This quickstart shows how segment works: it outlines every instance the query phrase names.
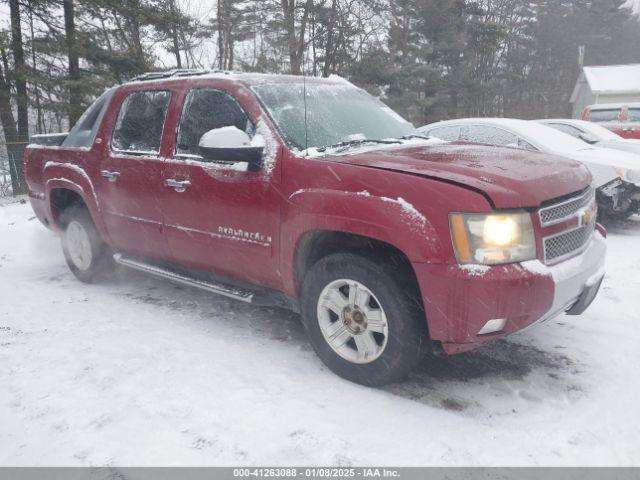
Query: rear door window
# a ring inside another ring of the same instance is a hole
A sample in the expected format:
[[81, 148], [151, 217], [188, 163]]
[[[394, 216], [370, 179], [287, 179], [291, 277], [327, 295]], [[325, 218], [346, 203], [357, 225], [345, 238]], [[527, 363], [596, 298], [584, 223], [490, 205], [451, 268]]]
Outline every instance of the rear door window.
[[86, 148], [92, 145], [105, 112], [116, 88], [112, 88], [103, 93], [93, 104], [89, 106], [73, 127], [63, 142], [61, 147], [72, 148]]
[[640, 108], [629, 108], [628, 111], [628, 121], [631, 122], [640, 122]]
[[121, 107], [112, 137], [111, 145], [115, 151], [141, 155], [157, 155], [160, 150], [163, 129], [171, 92], [159, 90], [149, 90], [131, 93], [126, 98]]
[[548, 125], [562, 132], [570, 135], [576, 138], [580, 138], [580, 134], [583, 133], [578, 129], [572, 126], [564, 124], [556, 123], [552, 123]]
[[490, 145], [518, 147], [518, 137], [514, 134], [500, 128], [488, 125], [470, 125], [467, 132], [465, 134], [465, 139], [472, 142]]
[[207, 88], [191, 90], [187, 95], [183, 110], [178, 133], [176, 155], [182, 155], [199, 156], [198, 146], [202, 136], [210, 130], [230, 126], [234, 126], [252, 136], [253, 132], [253, 127], [244, 111], [233, 97], [223, 91]]
[[445, 126], [443, 127], [435, 128], [427, 132], [428, 136], [437, 138], [442, 140], [449, 141], [455, 141], [459, 140], [460, 136], [460, 126]]
[[532, 145], [527, 141], [520, 137], [518, 137], [517, 146], [522, 149], [533, 151], [537, 151], [538, 149]]
[[619, 120], [620, 109], [592, 109], [589, 114], [589, 120], [596, 123], [601, 122], [614, 122]]

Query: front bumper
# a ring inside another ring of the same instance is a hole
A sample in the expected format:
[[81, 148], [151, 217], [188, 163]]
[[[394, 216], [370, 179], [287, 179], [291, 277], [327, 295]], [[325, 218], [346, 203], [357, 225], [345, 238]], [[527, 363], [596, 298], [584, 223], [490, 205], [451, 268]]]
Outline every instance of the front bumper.
[[[595, 297], [603, 277], [606, 244], [600, 233], [596, 232], [588, 246], [581, 254], [552, 266], [547, 266], [536, 260], [521, 263], [488, 267], [476, 267], [468, 268], [455, 265], [443, 265], [425, 264], [414, 265], [420, 286], [431, 339], [440, 342], [447, 353], [458, 353], [472, 349], [490, 340], [499, 338], [555, 317], [565, 312], [572, 314], [582, 313]], [[498, 331], [484, 334], [479, 333], [487, 323], [497, 319], [504, 320], [497, 323], [504, 326]]]

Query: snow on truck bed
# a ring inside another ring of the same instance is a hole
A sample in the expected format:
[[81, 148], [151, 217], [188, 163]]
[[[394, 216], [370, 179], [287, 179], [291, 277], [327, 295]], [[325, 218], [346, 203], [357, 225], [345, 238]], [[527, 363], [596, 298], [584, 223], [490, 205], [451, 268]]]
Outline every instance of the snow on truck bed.
[[560, 318], [474, 352], [424, 363], [407, 381], [384, 389], [371, 389], [349, 383], [330, 373], [313, 354], [295, 314], [276, 309], [259, 308], [133, 273], [125, 273], [120, 280], [98, 285], [82, 285], [68, 272], [56, 237], [35, 220], [28, 204], [0, 205], [0, 465], [271, 465], [302, 464], [347, 465], [633, 465], [640, 457], [638, 396], [640, 392], [638, 312], [640, 308], [640, 220], [612, 230], [609, 237], [608, 274], [600, 297], [584, 316]]

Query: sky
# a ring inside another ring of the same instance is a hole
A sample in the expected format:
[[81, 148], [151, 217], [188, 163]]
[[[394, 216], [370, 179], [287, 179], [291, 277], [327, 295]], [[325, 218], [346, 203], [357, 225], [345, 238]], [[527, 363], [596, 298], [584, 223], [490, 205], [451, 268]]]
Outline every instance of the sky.
[[636, 14], [640, 15], [640, 0], [628, 0], [625, 5], [626, 6], [632, 8], [632, 9]]
[[[216, 0], [177, 0], [178, 4], [183, 10], [188, 12], [197, 20], [201, 23], [207, 23], [208, 19], [213, 18], [215, 14], [216, 6]], [[211, 53], [214, 49], [214, 45], [213, 41], [205, 41], [197, 53], [203, 57], [201, 60], [205, 67], [210, 67], [215, 55]], [[172, 54], [160, 47], [154, 49], [161, 66], [169, 68], [175, 66], [175, 60]], [[8, 29], [9, 25], [9, 8], [6, 1], [0, 0], [0, 29]], [[624, 5], [629, 8], [640, 17], [640, 0], [627, 0]]]

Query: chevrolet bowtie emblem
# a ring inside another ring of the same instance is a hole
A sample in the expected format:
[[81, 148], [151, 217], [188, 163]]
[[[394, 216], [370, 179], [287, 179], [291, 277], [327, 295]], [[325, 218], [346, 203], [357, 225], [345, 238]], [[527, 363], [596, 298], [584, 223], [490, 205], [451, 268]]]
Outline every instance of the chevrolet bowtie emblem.
[[580, 225], [586, 225], [590, 224], [594, 217], [594, 212], [592, 208], [588, 208], [582, 212], [580, 219]]

